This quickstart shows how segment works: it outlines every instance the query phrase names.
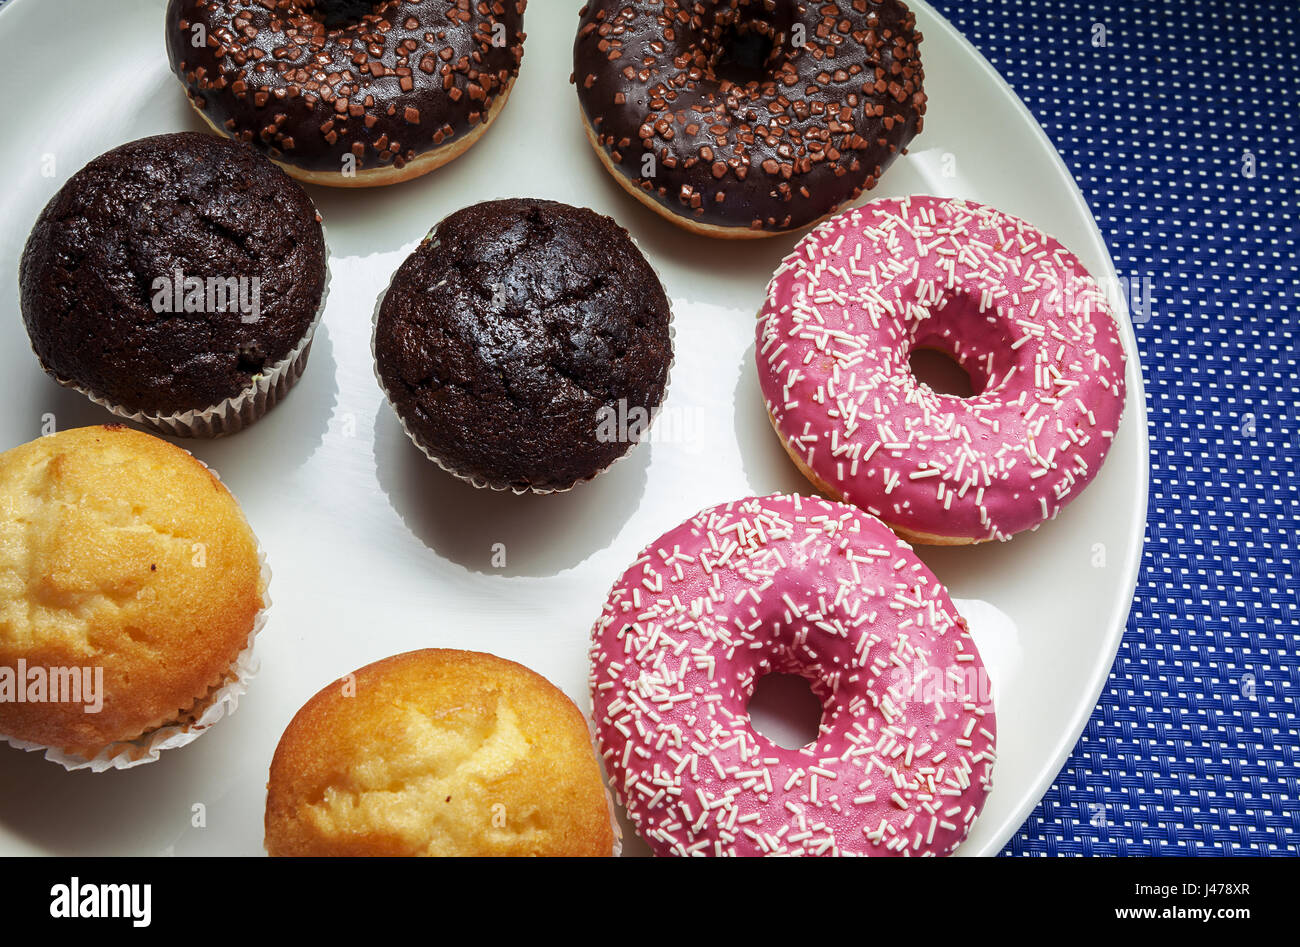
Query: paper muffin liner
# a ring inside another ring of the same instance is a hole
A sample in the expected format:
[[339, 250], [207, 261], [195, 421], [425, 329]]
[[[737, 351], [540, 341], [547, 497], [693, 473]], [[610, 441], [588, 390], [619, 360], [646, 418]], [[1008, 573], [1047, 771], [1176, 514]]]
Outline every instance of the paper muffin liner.
[[266, 414], [288, 393], [305, 371], [314, 335], [326, 309], [331, 278], [328, 236], [322, 218], [321, 225], [326, 267], [325, 278], [317, 311], [300, 341], [285, 358], [254, 378], [251, 384], [237, 395], [229, 397], [214, 406], [170, 414], [152, 414], [123, 407], [69, 380], [58, 377], [41, 364], [59, 385], [77, 391], [118, 417], [143, 425], [159, 433], [179, 437], [214, 438], [236, 433], [251, 425]]
[[[559, 488], [496, 486], [479, 477], [463, 473], [441, 458], [421, 441], [398, 411], [380, 373], [377, 355], [378, 320], [383, 303], [397, 274], [396, 269], [378, 296], [372, 318], [371, 356], [376, 381], [408, 438], [427, 458], [448, 474], [476, 488], [522, 495], [542, 495], [568, 492], [601, 476], [647, 441], [659, 413], [668, 400], [672, 371], [676, 358], [676, 337], [672, 302], [661, 274], [630, 232], [612, 216], [600, 214], [611, 218], [625, 232], [654, 274], [669, 303], [668, 329], [670, 346], [670, 358], [666, 368], [663, 392], [640, 439], [629, 442], [627, 448], [604, 467], [566, 487]], [[441, 219], [422, 240], [421, 244], [432, 238], [441, 225]], [[488, 200], [501, 200], [509, 198], [495, 198]], [[593, 208], [584, 208], [598, 214]], [[398, 269], [405, 263], [405, 257]]]
[[[66, 771], [88, 770], [97, 773], [112, 769], [125, 770], [156, 761], [164, 751], [189, 745], [224, 717], [234, 713], [240, 697], [246, 693], [251, 681], [261, 667], [254, 655], [255, 639], [266, 624], [272, 604], [269, 592], [271, 572], [262, 544], [255, 537], [260, 571], [263, 605], [256, 615], [244, 649], [236, 656], [222, 682], [210, 688], [207, 694], [176, 714], [176, 720], [150, 729], [137, 738], [110, 744], [88, 759], [44, 744], [16, 739], [0, 733], [0, 740], [15, 748], [29, 752], [44, 751], [45, 759], [63, 766]], [[219, 480], [216, 471], [203, 464]]]
[[619, 806], [612, 791], [609, 777], [600, 750], [598, 737], [591, 711], [584, 715], [591, 745], [597, 764], [614, 839], [611, 856], [617, 858], [622, 856], [624, 845], [624, 834], [618, 814]]

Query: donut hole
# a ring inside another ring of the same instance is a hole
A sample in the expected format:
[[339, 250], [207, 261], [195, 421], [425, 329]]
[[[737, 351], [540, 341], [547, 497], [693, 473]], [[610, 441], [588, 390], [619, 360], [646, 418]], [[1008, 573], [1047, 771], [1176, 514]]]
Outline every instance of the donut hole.
[[775, 45], [770, 24], [740, 21], [724, 25], [711, 64], [711, 71], [716, 79], [742, 85], [764, 81], [769, 72], [768, 64]]
[[320, 22], [328, 29], [342, 29], [359, 24], [364, 18], [377, 12], [380, 7], [387, 5], [387, 0], [308, 0], [307, 6], [312, 17]]
[[779, 747], [792, 750], [804, 747], [817, 739], [822, 721], [822, 704], [812, 691], [808, 680], [798, 674], [773, 672], [761, 677], [756, 683], [747, 708], [751, 724], [755, 731]]
[[917, 345], [911, 352], [909, 358], [909, 367], [918, 384], [925, 385], [937, 394], [953, 396], [959, 398], [970, 398], [979, 392], [969, 372], [949, 353], [937, 348]]
[[942, 292], [937, 300], [916, 301], [921, 314], [910, 326], [909, 337], [902, 342], [913, 380], [938, 395], [962, 399], [991, 396], [1000, 388], [1014, 368], [1023, 367], [1023, 354], [1030, 351], [1014, 344], [1023, 332], [1005, 312], [993, 310], [971, 287], [962, 286]]

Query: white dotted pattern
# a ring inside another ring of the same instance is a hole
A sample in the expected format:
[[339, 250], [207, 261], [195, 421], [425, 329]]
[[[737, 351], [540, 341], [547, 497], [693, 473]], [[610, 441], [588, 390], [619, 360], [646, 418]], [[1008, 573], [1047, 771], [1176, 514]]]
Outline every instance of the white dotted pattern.
[[1088, 198], [1131, 296], [1148, 400], [1152, 474], [1146, 553], [1126, 636], [1091, 721], [1050, 792], [1005, 850], [1011, 854], [1295, 854], [1300, 836], [1297, 694], [1300, 686], [1296, 476], [1300, 447], [1295, 316], [1300, 309], [1300, 278], [1293, 221], [1300, 197], [1297, 149], [1300, 8], [1291, 0], [1242, 4], [1186, 4], [1176, 1], [1078, 4], [1070, 0], [940, 0], [934, 4], [1002, 71], [1052, 137]]

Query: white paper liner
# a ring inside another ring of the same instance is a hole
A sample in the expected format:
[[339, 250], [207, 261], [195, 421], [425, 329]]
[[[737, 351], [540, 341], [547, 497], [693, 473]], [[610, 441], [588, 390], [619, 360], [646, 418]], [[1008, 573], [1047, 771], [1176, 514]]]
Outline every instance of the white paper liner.
[[[190, 744], [225, 716], [235, 713], [240, 697], [247, 692], [249, 684], [260, 668], [260, 663], [253, 654], [255, 639], [266, 623], [272, 603], [269, 593], [271, 571], [262, 546], [256, 537], [263, 605], [256, 615], [245, 647], [233, 661], [227, 680], [181, 713], [189, 722], [162, 725], [134, 740], [112, 743], [90, 759], [39, 743], [12, 738], [0, 733], [0, 740], [18, 749], [30, 752], [43, 750], [46, 759], [72, 771], [87, 769], [97, 773], [112, 769], [124, 770], [156, 761], [164, 750], [174, 749]], [[204, 464], [213, 475], [220, 479], [216, 471]], [[203, 711], [195, 716], [200, 707]]]
[[[612, 857], [621, 857], [624, 845], [622, 825], [618, 817], [618, 804], [610, 787], [610, 783], [599, 747], [598, 736], [592, 719], [593, 715], [590, 711], [584, 715], [593, 752], [598, 766], [614, 839]], [[587, 704], [591, 705], [591, 699], [589, 695]]]
[[[373, 370], [380, 388], [408, 438], [427, 458], [448, 474], [479, 489], [487, 489], [499, 492], [510, 491], [517, 495], [565, 493], [604, 474], [641, 444], [647, 441], [649, 432], [668, 398], [672, 371], [676, 357], [676, 340], [673, 309], [665, 284], [660, 273], [628, 230], [611, 217], [625, 233], [652, 270], [669, 304], [669, 317], [668, 328], [670, 347], [670, 358], [665, 373], [664, 387], [659, 402], [638, 441], [631, 441], [623, 452], [603, 468], [567, 487], [559, 488], [496, 486], [479, 477], [465, 474], [455, 469], [423, 445], [398, 411], [379, 371], [376, 346], [380, 310], [397, 274], [396, 269], [388, 283], [378, 296], [372, 318], [372, 332], [371, 349]], [[440, 220], [421, 241], [421, 245], [432, 238], [441, 225]], [[398, 268], [405, 264], [405, 258]]]
[[54, 374], [42, 362], [42, 366], [59, 385], [76, 391], [117, 416], [168, 435], [179, 437], [214, 438], [237, 433], [261, 418], [285, 396], [305, 371], [314, 335], [326, 309], [331, 279], [328, 237], [323, 219], [316, 212], [321, 227], [326, 269], [324, 283], [317, 311], [302, 338], [286, 357], [274, 365], [270, 370], [256, 376], [249, 387], [212, 407], [162, 415], [130, 410]]

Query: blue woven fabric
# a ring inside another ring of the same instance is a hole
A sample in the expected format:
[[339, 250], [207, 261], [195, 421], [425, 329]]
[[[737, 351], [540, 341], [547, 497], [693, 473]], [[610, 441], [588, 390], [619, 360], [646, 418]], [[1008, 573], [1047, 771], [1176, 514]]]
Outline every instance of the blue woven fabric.
[[1296, 469], [1300, 448], [1296, 314], [1300, 309], [1295, 217], [1300, 208], [1297, 124], [1300, 119], [1300, 6], [1293, 0], [1231, 3], [936, 0], [935, 5], [1001, 71], [1053, 139], [1092, 207], [1123, 281], [1150, 289], [1134, 314], [1148, 404], [1152, 467], [1146, 553], [1125, 637], [1098, 705], [1063, 772], [1003, 854], [1295, 854], [1300, 840], [1297, 696], [1300, 692]]

